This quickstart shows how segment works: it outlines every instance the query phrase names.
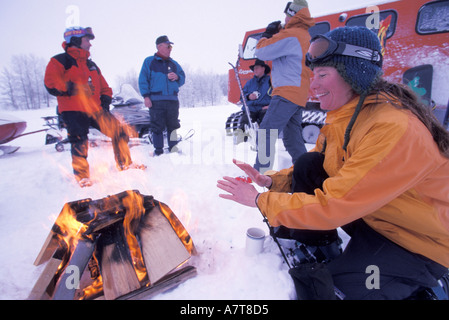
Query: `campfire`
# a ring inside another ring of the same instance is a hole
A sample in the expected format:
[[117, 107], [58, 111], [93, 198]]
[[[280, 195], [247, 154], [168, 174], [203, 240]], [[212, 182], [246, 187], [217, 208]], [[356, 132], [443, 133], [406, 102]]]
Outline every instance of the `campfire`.
[[136, 190], [124, 192], [98, 200], [85, 199], [68, 203], [64, 205], [35, 261], [36, 266], [47, 263], [30, 294], [29, 299], [52, 299], [56, 300], [89, 299], [141, 299], [148, 298], [167, 290], [196, 275], [196, 269], [186, 263], [190, 257], [196, 253], [192, 239], [179, 220], [167, 205], [156, 200], [151, 196], [142, 195]]

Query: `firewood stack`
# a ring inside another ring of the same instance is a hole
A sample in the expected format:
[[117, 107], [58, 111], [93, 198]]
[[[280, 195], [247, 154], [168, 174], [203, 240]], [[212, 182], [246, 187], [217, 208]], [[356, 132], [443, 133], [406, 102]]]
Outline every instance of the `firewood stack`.
[[136, 190], [124, 192], [98, 200], [85, 199], [65, 204], [51, 230], [34, 264], [38, 266], [47, 263], [28, 298], [33, 300], [48, 299], [61, 300], [84, 299], [146, 299], [167, 290], [196, 275], [196, 268], [185, 264], [192, 255], [196, 253], [192, 239], [179, 220], [167, 205], [156, 200], [151, 196], [142, 195]]

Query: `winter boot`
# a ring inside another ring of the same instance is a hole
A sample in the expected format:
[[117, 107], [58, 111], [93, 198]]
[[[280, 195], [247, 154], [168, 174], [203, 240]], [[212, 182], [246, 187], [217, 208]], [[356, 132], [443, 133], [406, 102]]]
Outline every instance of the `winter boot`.
[[93, 185], [93, 183], [91, 179], [89, 178], [83, 178], [79, 180], [78, 179], [78, 183], [81, 188], [89, 187]]
[[148, 167], [146, 165], [142, 164], [131, 163], [130, 165], [123, 165], [118, 168], [120, 171], [124, 171], [130, 169], [137, 169], [144, 170]]
[[154, 156], [157, 156], [163, 154], [164, 152], [163, 147], [164, 149], [164, 137], [163, 133], [159, 133], [153, 132], [152, 137], [153, 135], [153, 145], [155, 150], [154, 151]]

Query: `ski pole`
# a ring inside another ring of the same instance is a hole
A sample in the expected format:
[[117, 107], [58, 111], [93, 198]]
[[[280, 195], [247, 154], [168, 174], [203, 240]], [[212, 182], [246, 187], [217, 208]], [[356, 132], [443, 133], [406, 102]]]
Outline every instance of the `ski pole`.
[[246, 102], [246, 98], [244, 94], [242, 85], [238, 73], [238, 68], [240, 55], [237, 60], [236, 66], [235, 67], [232, 63], [228, 62], [231, 66], [233, 68], [238, 85], [242, 99], [246, 115], [247, 115], [248, 121], [251, 127], [251, 129], [255, 130], [254, 124], [252, 123], [250, 115], [249, 109]]
[[274, 233], [274, 228], [269, 224], [268, 219], [264, 216], [262, 215], [264, 219], [263, 220], [267, 225], [269, 229], [271, 235], [274, 241], [277, 245], [282, 255], [282, 256], [288, 267], [290, 269], [292, 268], [288, 260], [282, 247]]

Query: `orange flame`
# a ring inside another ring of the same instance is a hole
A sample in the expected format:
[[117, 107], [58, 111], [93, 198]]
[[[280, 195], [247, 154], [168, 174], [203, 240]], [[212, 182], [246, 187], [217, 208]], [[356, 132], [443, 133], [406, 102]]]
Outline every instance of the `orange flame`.
[[194, 255], [196, 252], [192, 239], [187, 231], [179, 220], [168, 206], [163, 203], [160, 203], [160, 208], [162, 213], [163, 213], [170, 223], [172, 227], [176, 233], [183, 243], [189, 253]]
[[[187, 250], [191, 255], [197, 253], [191, 237], [180, 221], [170, 208], [163, 203], [156, 201], [151, 197], [146, 197], [142, 195], [137, 191], [125, 191], [118, 195], [112, 196], [102, 199], [100, 208], [96, 207], [96, 202], [89, 199], [78, 201], [74, 206], [72, 202], [65, 204], [55, 223], [58, 230], [55, 231], [67, 246], [67, 253], [71, 252], [73, 248], [76, 248], [79, 239], [83, 237], [91, 237], [95, 234], [101, 233], [101, 229], [109, 225], [109, 221], [121, 221], [119, 219], [123, 219], [123, 223], [124, 233], [131, 257], [132, 263], [138, 279], [142, 286], [149, 285], [148, 274], [143, 257], [139, 241], [137, 237], [142, 218], [151, 211], [150, 207], [157, 206], [167, 219]], [[81, 290], [76, 298], [83, 299], [88, 299], [93, 298], [99, 295], [103, 289], [103, 280], [98, 268], [98, 263], [97, 258], [94, 254], [90, 262], [94, 264], [97, 272], [92, 272], [90, 264], [92, 283]], [[58, 273], [62, 273], [68, 260], [64, 259], [59, 268]], [[83, 223], [78, 221], [77, 218], [84, 221], [82, 216], [87, 213], [88, 222]], [[106, 219], [102, 220], [102, 215], [107, 211], [109, 214]], [[74, 212], [79, 209], [83, 212]], [[94, 222], [101, 221], [98, 225]]]
[[131, 256], [133, 266], [136, 272], [138, 278], [140, 282], [141, 282], [147, 279], [147, 275], [141, 250], [135, 234], [142, 216], [145, 214], [145, 210], [143, 202], [143, 197], [134, 192], [128, 192], [128, 196], [123, 199], [122, 202], [126, 209], [126, 214], [123, 222], [124, 230]]
[[69, 204], [65, 204], [55, 223], [55, 225], [59, 228], [59, 232], [57, 232], [59, 239], [64, 241], [69, 249], [76, 246], [80, 238], [87, 229], [87, 226], [76, 219], [76, 213]]

